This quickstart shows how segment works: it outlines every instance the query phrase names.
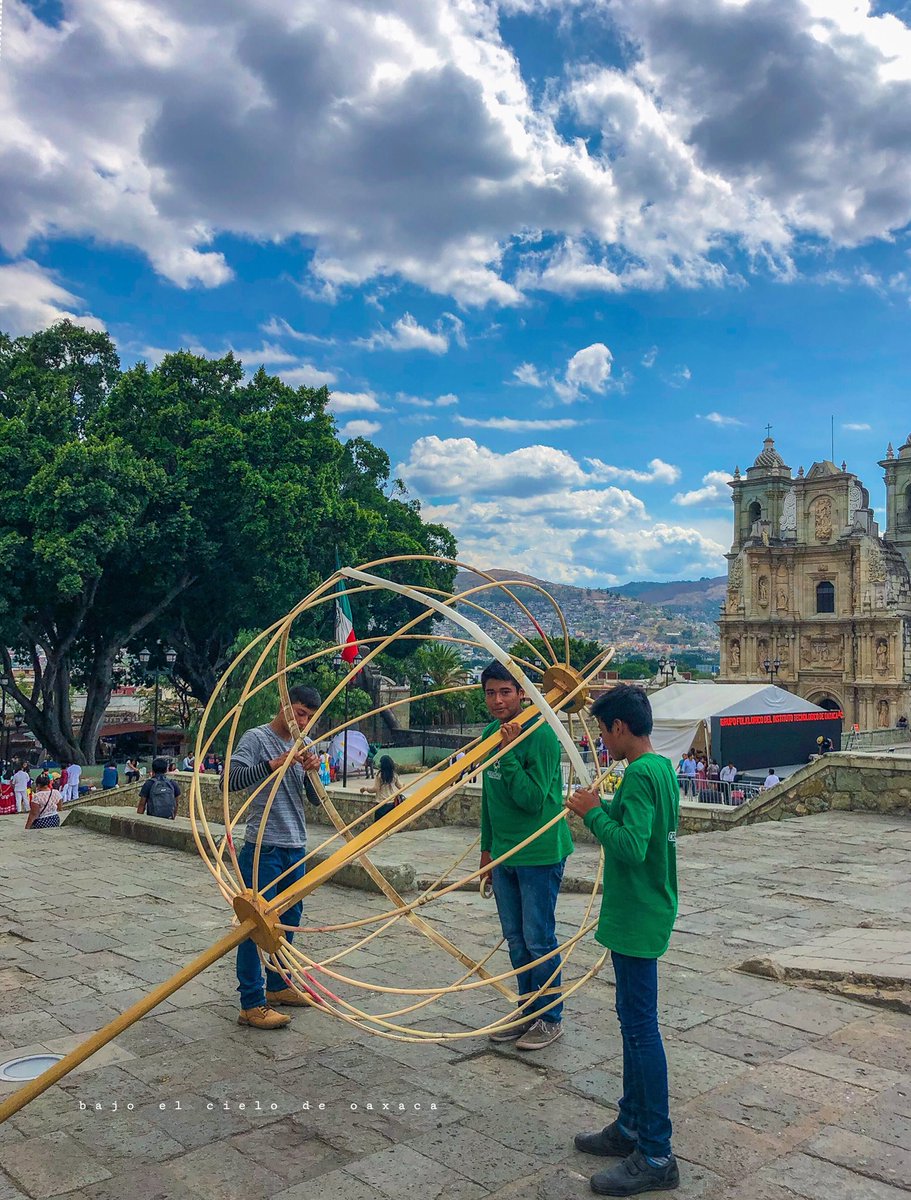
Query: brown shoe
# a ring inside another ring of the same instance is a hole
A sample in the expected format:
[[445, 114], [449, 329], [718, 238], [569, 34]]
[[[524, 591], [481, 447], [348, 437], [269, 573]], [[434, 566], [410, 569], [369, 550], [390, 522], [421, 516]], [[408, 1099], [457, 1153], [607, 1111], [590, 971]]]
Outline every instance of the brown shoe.
[[280, 1005], [298, 1007], [313, 1006], [314, 998], [302, 991], [292, 987], [288, 987], [278, 991], [266, 991], [266, 1000], [269, 1005]]
[[290, 1023], [291, 1017], [281, 1014], [266, 1005], [240, 1011], [237, 1024], [265, 1030], [270, 1030], [283, 1027]]

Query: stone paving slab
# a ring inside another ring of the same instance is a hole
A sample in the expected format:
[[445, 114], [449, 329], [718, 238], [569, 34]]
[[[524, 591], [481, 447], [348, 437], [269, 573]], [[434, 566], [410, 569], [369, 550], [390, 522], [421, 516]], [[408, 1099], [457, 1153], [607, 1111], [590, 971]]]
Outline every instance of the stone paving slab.
[[[379, 1040], [314, 1010], [297, 1011], [291, 1027], [269, 1035], [237, 1027], [234, 964], [223, 960], [0, 1129], [0, 1200], [66, 1195], [71, 1200], [199, 1200], [362, 1200], [495, 1197], [506, 1200], [580, 1200], [600, 1163], [573, 1150], [572, 1134], [612, 1120], [623, 1067], [610, 968], [568, 1000], [565, 1037], [538, 1055], [497, 1048], [477, 1036], [438, 1045]], [[911, 928], [911, 895], [897, 881], [911, 876], [911, 825], [889, 817], [835, 814], [688, 838], [680, 843], [681, 926], [660, 966], [661, 1000], [683, 1200], [908, 1200], [911, 1132], [911, 1017], [736, 970], [746, 955], [787, 954], [818, 941], [824, 946], [895, 945], [881, 933]], [[0, 818], [0, 1045], [5, 1059], [41, 1037], [65, 1050], [144, 994], [155, 982], [205, 948], [228, 927], [229, 915], [202, 864], [182, 853], [71, 828], [39, 838]], [[401, 923], [343, 962], [356, 978], [415, 987], [458, 978], [457, 965]], [[465, 891], [422, 911], [459, 946], [480, 955], [499, 941], [494, 906]], [[465, 992], [411, 1016], [424, 1029], [472, 1030], [503, 1011], [498, 997]], [[320, 926], [387, 911], [384, 898], [330, 885], [308, 899], [305, 920]], [[559, 901], [560, 936], [570, 936], [584, 915], [584, 897], [569, 892]], [[339, 935], [315, 932], [300, 938], [316, 956], [341, 949]], [[586, 941], [566, 968], [570, 979], [596, 959], [599, 948]], [[406, 1002], [362, 991], [355, 998], [369, 1009]], [[47, 895], [41, 921], [29, 904], [35, 894]], [[48, 896], [46, 879], [63, 881]]]

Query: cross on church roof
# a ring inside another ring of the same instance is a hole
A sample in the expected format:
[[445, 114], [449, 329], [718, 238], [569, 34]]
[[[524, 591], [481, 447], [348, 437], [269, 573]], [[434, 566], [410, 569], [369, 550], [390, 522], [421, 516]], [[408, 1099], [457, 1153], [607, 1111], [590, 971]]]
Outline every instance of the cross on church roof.
[[769, 436], [770, 438], [772, 425], [767, 423], [766, 427], [767, 439]]

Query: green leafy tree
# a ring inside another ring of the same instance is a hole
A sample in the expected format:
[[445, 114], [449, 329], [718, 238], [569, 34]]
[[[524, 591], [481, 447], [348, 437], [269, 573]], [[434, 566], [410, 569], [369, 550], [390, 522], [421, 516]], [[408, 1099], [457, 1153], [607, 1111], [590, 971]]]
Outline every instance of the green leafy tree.
[[[580, 671], [607, 652], [607, 647], [598, 641], [569, 636], [570, 665]], [[543, 665], [540, 659], [533, 654], [526, 642], [517, 642], [509, 651], [510, 655], [538, 665]], [[547, 663], [552, 662], [552, 656], [547, 650], [544, 640], [540, 637], [531, 637], [527, 640], [539, 651]], [[553, 635], [550, 639], [554, 652], [562, 662], [565, 648], [562, 636]]]
[[[14, 341], [0, 335], [0, 634], [7, 691], [22, 707], [30, 727], [54, 756], [92, 762], [120, 649], [171, 644], [178, 653], [175, 674], [199, 702], [207, 700], [226, 666], [239, 630], [269, 625], [334, 569], [335, 546], [347, 562], [401, 554], [455, 556], [455, 541], [444, 527], [423, 523], [419, 508], [390, 477], [389, 457], [366, 441], [339, 442], [324, 389], [291, 388], [260, 370], [249, 382], [232, 354], [213, 361], [183, 352], [166, 356], [153, 370], [141, 364], [122, 374], [110, 337], [65, 322], [44, 333]], [[394, 628], [420, 607], [414, 602], [377, 593], [366, 603], [354, 597], [356, 629], [364, 636]], [[414, 562], [395, 569], [399, 580], [449, 589], [455, 570], [443, 564]], [[334, 615], [328, 603], [298, 633], [330, 641]], [[12, 681], [12, 657], [7, 647], [32, 663], [35, 682], [29, 693]], [[86, 689], [87, 700], [81, 728], [74, 732], [69, 696], [74, 685]]]

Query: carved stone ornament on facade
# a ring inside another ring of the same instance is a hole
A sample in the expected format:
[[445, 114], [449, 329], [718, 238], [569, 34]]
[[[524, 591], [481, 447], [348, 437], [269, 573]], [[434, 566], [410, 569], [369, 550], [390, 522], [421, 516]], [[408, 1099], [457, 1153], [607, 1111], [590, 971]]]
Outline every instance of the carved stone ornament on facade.
[[848, 525], [853, 526], [857, 512], [864, 507], [864, 498], [861, 488], [856, 484], [852, 484], [849, 490], [848, 505]]
[[784, 538], [791, 536], [796, 538], [797, 528], [797, 503], [796, 490], [792, 487], [787, 493], [784, 500], [780, 525], [781, 535]]
[[877, 670], [883, 672], [889, 671], [889, 649], [887, 640], [883, 638], [879, 638], [876, 643], [876, 649], [875, 653]]
[[769, 580], [765, 575], [761, 575], [758, 581], [758, 602], [761, 607], [766, 608], [769, 604]]
[[877, 707], [878, 724], [880, 728], [888, 728], [890, 725], [890, 708], [888, 700], [884, 699], [879, 699]]
[[815, 516], [815, 534], [816, 540], [824, 542], [831, 540], [833, 534], [832, 513], [832, 502], [830, 497], [822, 496], [814, 504]]
[[741, 663], [741, 651], [739, 639], [732, 639], [730, 643], [729, 652], [729, 669], [733, 672], [739, 672]]
[[887, 577], [885, 563], [880, 549], [878, 545], [873, 545], [870, 549], [868, 563], [868, 580], [872, 583], [884, 583]]
[[757, 643], [757, 672], [762, 673], [766, 672], [765, 661], [769, 659], [769, 644], [766, 639], [762, 638]]
[[801, 646], [801, 664], [806, 667], [815, 668], [841, 668], [843, 660], [843, 644], [840, 640], [810, 637], [804, 637]]

